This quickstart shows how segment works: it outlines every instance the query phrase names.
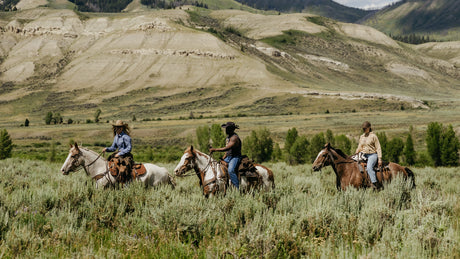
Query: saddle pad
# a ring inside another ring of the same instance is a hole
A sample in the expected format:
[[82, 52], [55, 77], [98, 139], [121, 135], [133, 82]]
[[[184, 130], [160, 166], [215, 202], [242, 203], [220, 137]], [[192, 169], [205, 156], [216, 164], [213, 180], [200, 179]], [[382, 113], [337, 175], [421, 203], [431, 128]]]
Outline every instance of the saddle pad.
[[145, 174], [146, 173], [146, 169], [144, 165], [142, 164], [135, 164], [133, 167], [133, 172], [135, 175], [135, 177], [137, 177]]

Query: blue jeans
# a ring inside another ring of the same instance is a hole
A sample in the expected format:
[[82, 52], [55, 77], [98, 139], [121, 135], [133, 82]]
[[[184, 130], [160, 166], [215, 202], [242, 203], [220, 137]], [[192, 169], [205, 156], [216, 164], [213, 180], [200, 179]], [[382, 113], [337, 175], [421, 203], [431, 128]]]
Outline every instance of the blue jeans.
[[237, 156], [238, 157], [227, 157], [223, 160], [228, 163], [228, 171], [231, 182], [236, 188], [239, 188], [239, 184], [238, 177], [236, 173], [237, 167], [238, 167], [241, 160], [241, 157]]
[[363, 155], [367, 158], [367, 169], [366, 167], [369, 176], [372, 183], [376, 183], [377, 181], [376, 174], [373, 168], [375, 168], [374, 167], [378, 160], [378, 156], [377, 153], [373, 153], [375, 154], [367, 154]]

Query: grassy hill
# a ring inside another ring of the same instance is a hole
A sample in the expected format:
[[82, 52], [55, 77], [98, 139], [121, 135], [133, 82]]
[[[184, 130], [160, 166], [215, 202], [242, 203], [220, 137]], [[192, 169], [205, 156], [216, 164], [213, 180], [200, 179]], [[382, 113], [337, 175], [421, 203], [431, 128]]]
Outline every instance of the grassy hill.
[[[197, 126], [234, 119], [244, 124], [243, 136], [255, 128], [273, 124], [273, 131], [281, 140], [287, 129], [296, 126], [303, 133], [313, 133], [330, 128], [336, 133], [350, 131], [364, 119], [371, 120], [388, 131], [395, 127], [401, 132], [414, 124], [422, 132], [429, 121], [438, 121], [458, 127], [460, 48], [456, 42], [432, 43], [416, 46], [399, 43], [371, 27], [342, 23], [326, 18], [304, 13], [286, 14], [260, 14], [237, 10], [213, 10], [190, 7], [173, 10], [150, 10], [133, 6], [130, 12], [111, 14], [79, 13], [65, 8], [66, 4], [61, 1], [52, 4], [61, 8], [38, 7], [0, 14], [0, 126], [14, 129], [13, 138], [26, 145], [30, 139], [56, 139], [65, 144], [68, 138], [91, 139], [97, 136], [105, 136], [106, 125], [90, 126], [84, 122], [92, 119], [97, 109], [102, 109], [102, 122], [118, 119], [144, 121], [153, 121], [141, 125], [143, 142], [155, 138], [156, 143], [186, 142]], [[75, 128], [65, 126], [61, 128], [43, 127], [47, 112], [60, 113], [65, 122], [70, 118], [81, 126]], [[30, 129], [15, 128], [24, 123], [27, 117], [36, 128]]]
[[460, 40], [460, 2], [455, 0], [428, 0], [424, 1], [418, 0], [404, 0], [381, 10], [364, 19], [362, 23], [376, 28], [381, 31], [395, 35], [406, 35], [414, 33], [420, 35], [428, 35], [439, 40]]

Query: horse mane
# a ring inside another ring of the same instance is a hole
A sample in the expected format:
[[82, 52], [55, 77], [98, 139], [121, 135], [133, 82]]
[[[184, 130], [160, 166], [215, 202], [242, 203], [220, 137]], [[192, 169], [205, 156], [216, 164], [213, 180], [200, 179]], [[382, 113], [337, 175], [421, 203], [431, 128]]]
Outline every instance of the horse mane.
[[79, 147], [77, 148], [82, 149], [91, 153], [97, 156], [98, 156], [100, 155], [96, 152], [85, 147]]
[[332, 148], [331, 146], [331, 150], [332, 149], [339, 155], [346, 159], [350, 159], [350, 156], [346, 154], [340, 149]]

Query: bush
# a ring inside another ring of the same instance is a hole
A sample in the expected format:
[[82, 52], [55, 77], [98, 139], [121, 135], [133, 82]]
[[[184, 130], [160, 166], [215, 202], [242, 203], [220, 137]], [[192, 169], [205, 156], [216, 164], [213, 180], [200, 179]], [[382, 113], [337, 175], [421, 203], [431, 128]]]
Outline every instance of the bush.
[[401, 156], [404, 149], [404, 143], [400, 138], [396, 137], [389, 141], [387, 147], [387, 152], [389, 161], [391, 161], [395, 163], [399, 163], [399, 157]]
[[326, 144], [326, 141], [323, 133], [322, 132], [320, 133], [315, 135], [311, 140], [311, 142], [309, 148], [310, 161], [307, 162], [312, 163], [315, 159], [318, 153], [323, 149], [325, 144]]
[[308, 139], [304, 136], [299, 136], [296, 140], [292, 146], [289, 153], [288, 157], [287, 162], [292, 165], [299, 164], [304, 164], [309, 162], [309, 143]]
[[0, 131], [0, 160], [5, 159], [11, 157], [12, 145], [12, 141], [6, 129], [4, 129]]
[[249, 157], [253, 159], [257, 162], [263, 162], [271, 160], [271, 158], [273, 151], [273, 141], [270, 135], [271, 135], [268, 129], [264, 128], [265, 129], [260, 129], [256, 131], [252, 131], [250, 135], [244, 139], [243, 144], [243, 150]]
[[405, 163], [409, 165], [414, 165], [416, 160], [416, 153], [414, 149], [414, 145], [412, 137], [413, 136], [409, 133], [406, 140], [406, 144], [405, 145], [403, 155], [404, 153]]
[[335, 142], [335, 146], [336, 148], [341, 150], [346, 154], [351, 154], [351, 142], [349, 138], [342, 134], [334, 137]]

